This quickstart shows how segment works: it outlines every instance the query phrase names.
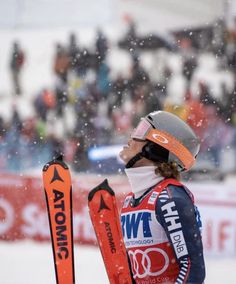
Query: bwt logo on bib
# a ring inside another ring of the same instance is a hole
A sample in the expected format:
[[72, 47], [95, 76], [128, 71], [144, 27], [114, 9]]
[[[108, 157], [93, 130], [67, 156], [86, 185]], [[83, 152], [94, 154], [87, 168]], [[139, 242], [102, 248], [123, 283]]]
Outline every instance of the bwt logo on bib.
[[143, 234], [143, 237], [148, 238], [152, 237], [150, 226], [151, 217], [151, 213], [149, 212], [136, 212], [134, 213], [127, 214], [121, 216], [121, 220], [123, 237], [127, 239], [132, 239], [137, 238], [138, 234]]

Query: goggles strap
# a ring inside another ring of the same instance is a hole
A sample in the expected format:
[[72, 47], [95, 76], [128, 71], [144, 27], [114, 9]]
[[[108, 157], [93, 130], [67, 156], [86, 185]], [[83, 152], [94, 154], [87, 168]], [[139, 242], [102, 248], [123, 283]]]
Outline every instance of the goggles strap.
[[126, 165], [125, 168], [129, 168], [133, 167], [133, 166], [135, 163], [143, 158], [143, 156], [142, 152], [141, 152], [137, 154], [132, 158], [130, 160]]
[[149, 160], [150, 160], [154, 162], [163, 162], [167, 163], [168, 161], [169, 155], [169, 151], [161, 146], [157, 144], [153, 143], [155, 142], [148, 141], [146, 145], [143, 146], [142, 151], [142, 156]]
[[156, 162], [168, 162], [169, 151], [162, 147], [157, 144], [152, 143], [154, 142], [148, 141], [146, 145], [144, 145], [141, 152], [137, 154], [132, 158], [130, 160], [126, 165], [125, 168], [129, 168], [133, 167], [135, 163], [143, 158]]

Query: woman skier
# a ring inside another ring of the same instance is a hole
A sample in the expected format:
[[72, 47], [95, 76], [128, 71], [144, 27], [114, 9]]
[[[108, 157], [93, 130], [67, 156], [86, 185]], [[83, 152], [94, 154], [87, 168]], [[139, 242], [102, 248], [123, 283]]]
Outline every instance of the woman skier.
[[125, 171], [133, 191], [126, 196], [121, 213], [121, 221], [123, 236], [130, 264], [134, 283], [139, 284], [173, 283], [178, 284], [203, 284], [205, 277], [205, 268], [201, 232], [201, 222], [198, 210], [194, 203], [194, 198], [191, 192], [180, 181], [180, 172], [189, 170], [193, 166], [200, 147], [199, 141], [193, 131], [186, 123], [176, 116], [168, 112], [162, 111], [157, 111], [149, 114], [141, 120], [137, 127], [132, 133], [127, 145], [120, 151], [120, 157], [126, 164]]

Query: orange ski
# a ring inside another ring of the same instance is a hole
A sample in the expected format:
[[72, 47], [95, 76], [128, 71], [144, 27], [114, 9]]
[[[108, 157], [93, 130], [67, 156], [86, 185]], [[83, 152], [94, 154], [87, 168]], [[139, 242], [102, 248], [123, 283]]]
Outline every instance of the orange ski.
[[121, 227], [116, 202], [115, 195], [113, 191], [108, 184], [107, 179], [99, 185], [90, 192], [88, 196], [89, 213], [92, 221], [99, 245], [109, 279], [111, 284], [130, 284], [132, 283], [128, 261], [122, 235]]
[[72, 211], [72, 192], [70, 172], [68, 167], [62, 160], [62, 155], [56, 159], [46, 164], [43, 169], [43, 180], [48, 212], [51, 236], [53, 252], [56, 277], [57, 284], [75, 284], [74, 263], [73, 238]]

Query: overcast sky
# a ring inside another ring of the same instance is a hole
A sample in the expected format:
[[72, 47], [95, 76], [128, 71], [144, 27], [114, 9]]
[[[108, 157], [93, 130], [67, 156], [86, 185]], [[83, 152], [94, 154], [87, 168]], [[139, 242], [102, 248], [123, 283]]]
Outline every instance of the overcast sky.
[[[216, 17], [222, 17], [225, 13], [227, 0], [101, 0], [97, 1], [91, 0], [39, 0], [35, 1], [29, 0], [9, 0], [7, 1], [0, 1], [0, 28], [38, 28], [48, 28], [76, 26], [82, 27], [89, 27], [113, 25], [119, 25], [128, 17], [134, 18], [137, 23], [144, 29], [160, 31], [167, 29], [179, 28], [187, 26], [195, 26], [201, 24], [206, 24], [213, 21]], [[233, 11], [232, 6], [229, 11]], [[235, 0], [229, 2], [232, 4]]]

